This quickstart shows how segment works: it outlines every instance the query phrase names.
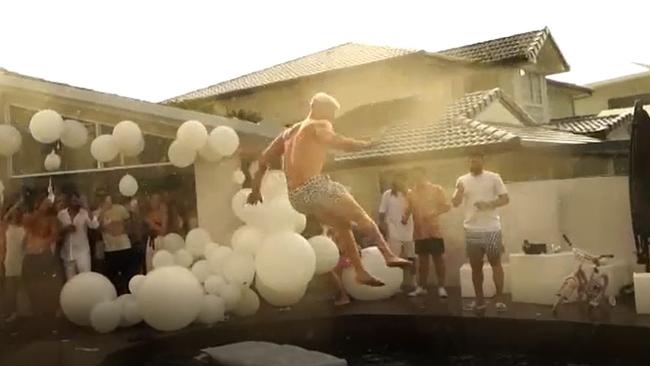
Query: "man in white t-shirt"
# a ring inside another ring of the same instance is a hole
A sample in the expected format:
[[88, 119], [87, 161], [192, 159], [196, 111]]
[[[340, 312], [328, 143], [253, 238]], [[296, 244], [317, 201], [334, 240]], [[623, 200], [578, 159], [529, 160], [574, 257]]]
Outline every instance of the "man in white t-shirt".
[[502, 298], [504, 279], [503, 269], [501, 265], [501, 256], [503, 252], [503, 247], [501, 233], [501, 221], [497, 209], [509, 203], [508, 193], [500, 175], [483, 169], [484, 163], [484, 158], [482, 154], [474, 154], [469, 158], [470, 172], [457, 179], [456, 188], [451, 202], [456, 207], [464, 203], [465, 216], [464, 223], [466, 242], [466, 249], [472, 270], [472, 278], [475, 291], [476, 299], [466, 310], [482, 310], [486, 307], [483, 292], [483, 258], [487, 257], [488, 261], [492, 267], [496, 291], [496, 311], [503, 311], [508, 310]]
[[[414, 261], [416, 257], [413, 238], [413, 220], [410, 216], [405, 224], [402, 223], [404, 214], [408, 205], [407, 196], [408, 191], [407, 187], [406, 176], [404, 173], [398, 173], [394, 178], [391, 189], [386, 190], [382, 196], [379, 207], [379, 221], [391, 251], [401, 256], [402, 258]], [[404, 276], [403, 285], [415, 288], [415, 277], [412, 269], [404, 269]]]

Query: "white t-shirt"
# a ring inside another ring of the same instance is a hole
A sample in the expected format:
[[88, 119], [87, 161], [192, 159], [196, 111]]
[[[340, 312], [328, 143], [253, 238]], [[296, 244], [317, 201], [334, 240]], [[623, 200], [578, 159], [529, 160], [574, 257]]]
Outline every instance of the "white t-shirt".
[[407, 206], [407, 199], [404, 194], [400, 193], [394, 196], [389, 188], [382, 196], [379, 208], [379, 212], [385, 215], [385, 220], [389, 233], [389, 238], [402, 241], [413, 241], [413, 222], [412, 217], [409, 217], [407, 224], [403, 225], [401, 222]]
[[482, 174], [475, 176], [469, 173], [458, 178], [457, 184], [462, 183], [464, 187], [464, 195], [463, 199], [465, 212], [464, 226], [466, 230], [476, 232], [482, 232], [501, 231], [501, 226], [500, 217], [496, 209], [480, 211], [474, 206], [479, 201], [490, 202], [496, 200], [500, 195], [507, 194], [507, 190], [499, 174], [484, 170]]
[[89, 241], [87, 233], [88, 228], [95, 229], [99, 227], [99, 222], [95, 216], [91, 219], [87, 211], [83, 208], [72, 218], [68, 209], [60, 210], [57, 216], [62, 225], [67, 226], [71, 225], [75, 226], [75, 230], [67, 234], [60, 255], [63, 260], [68, 261], [76, 260], [80, 256], [85, 255], [90, 252]]

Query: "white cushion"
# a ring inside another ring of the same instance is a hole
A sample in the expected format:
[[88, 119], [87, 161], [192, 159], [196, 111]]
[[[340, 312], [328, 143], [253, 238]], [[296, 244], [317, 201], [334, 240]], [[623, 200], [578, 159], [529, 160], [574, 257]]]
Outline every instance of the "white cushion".
[[347, 366], [347, 361], [324, 353], [308, 350], [292, 345], [282, 345], [265, 342], [248, 341], [210, 348], [203, 349], [203, 352], [212, 357], [218, 364], [226, 366]]

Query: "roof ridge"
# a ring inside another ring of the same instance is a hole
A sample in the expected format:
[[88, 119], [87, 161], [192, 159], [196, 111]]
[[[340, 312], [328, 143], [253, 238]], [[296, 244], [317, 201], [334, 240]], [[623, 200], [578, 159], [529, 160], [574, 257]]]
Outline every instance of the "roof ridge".
[[493, 42], [521, 36], [545, 31], [547, 28], [546, 26], [545, 28], [512, 34], [507, 36], [498, 37], [491, 39], [483, 41], [468, 44], [438, 51], [438, 53], [442, 53], [449, 52], [456, 50], [488, 44]]

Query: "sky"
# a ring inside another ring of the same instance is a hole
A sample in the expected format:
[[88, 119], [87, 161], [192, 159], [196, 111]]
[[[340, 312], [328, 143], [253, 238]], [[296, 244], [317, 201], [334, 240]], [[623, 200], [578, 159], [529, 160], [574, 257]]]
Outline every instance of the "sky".
[[28, 75], [124, 96], [156, 102], [346, 42], [354, 42], [434, 51], [541, 28], [547, 25], [572, 69], [569, 73], [554, 75], [553, 79], [583, 84], [643, 71], [633, 62], [650, 64], [650, 42], [644, 20], [650, 17], [650, 0], [589, 1], [552, 0], [430, 1], [336, 0], [320, 1], [184, 0], [180, 1], [150, 0], [75, 1], [69, 0], [3, 0], [0, 24], [0, 67]]

